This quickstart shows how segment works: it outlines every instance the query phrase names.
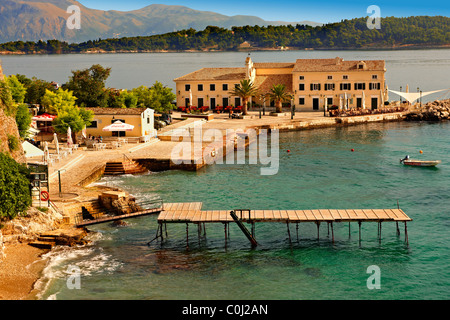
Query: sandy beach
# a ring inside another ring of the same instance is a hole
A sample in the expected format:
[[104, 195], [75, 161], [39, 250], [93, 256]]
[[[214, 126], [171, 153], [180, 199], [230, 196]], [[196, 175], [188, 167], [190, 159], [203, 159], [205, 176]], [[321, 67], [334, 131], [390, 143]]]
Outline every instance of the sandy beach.
[[40, 278], [42, 270], [45, 267], [46, 261], [41, 258], [41, 255], [49, 251], [30, 246], [24, 243], [7, 245], [5, 250], [6, 258], [0, 261], [0, 299], [5, 300], [21, 300], [34, 299], [30, 294], [33, 288], [34, 283]]

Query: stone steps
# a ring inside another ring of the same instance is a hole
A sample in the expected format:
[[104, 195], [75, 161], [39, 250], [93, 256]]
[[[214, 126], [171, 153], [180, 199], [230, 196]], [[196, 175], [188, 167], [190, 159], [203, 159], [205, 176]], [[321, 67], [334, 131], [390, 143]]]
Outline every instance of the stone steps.
[[104, 170], [104, 175], [111, 175], [132, 174], [138, 174], [148, 172], [148, 169], [140, 165], [136, 162], [132, 160], [128, 160], [126, 161], [114, 162], [110, 162], [106, 163], [105, 172]]

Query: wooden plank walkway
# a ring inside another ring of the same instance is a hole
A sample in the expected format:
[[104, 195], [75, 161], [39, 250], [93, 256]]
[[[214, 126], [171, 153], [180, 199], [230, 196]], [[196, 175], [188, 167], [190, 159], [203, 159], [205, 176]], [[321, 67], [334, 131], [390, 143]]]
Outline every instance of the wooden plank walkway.
[[90, 220], [85, 220], [76, 224], [76, 227], [82, 227], [103, 223], [115, 221], [142, 216], [143, 216], [156, 213], [161, 212], [162, 208], [154, 208], [156, 209], [151, 209], [138, 212], [120, 215], [114, 216], [106, 216], [101, 218]]
[[[295, 223], [306, 222], [365, 222], [371, 221], [375, 222], [394, 221], [401, 222], [413, 221], [400, 209], [320, 209], [318, 210], [250, 210], [250, 218], [247, 212], [244, 212], [241, 218], [240, 212], [236, 215], [244, 222], [291, 222]], [[202, 202], [195, 202], [193, 203], [165, 203], [162, 211], [158, 217], [158, 222], [163, 223], [175, 223], [179, 222], [192, 223], [225, 223], [234, 221], [230, 215], [230, 210], [210, 210], [202, 211]]]

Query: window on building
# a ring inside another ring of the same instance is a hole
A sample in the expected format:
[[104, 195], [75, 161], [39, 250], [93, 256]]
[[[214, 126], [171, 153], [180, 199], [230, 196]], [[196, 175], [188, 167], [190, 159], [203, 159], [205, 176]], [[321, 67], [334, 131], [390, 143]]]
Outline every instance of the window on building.
[[198, 91], [203, 91], [203, 85], [202, 84], [198, 84]]
[[210, 84], [210, 91], [215, 91], [215, 84]]
[[332, 80], [334, 78], [330, 75], [328, 75], [327, 78], [328, 80]]
[[351, 84], [349, 83], [341, 83], [340, 86], [340, 90], [351, 90]]
[[191, 89], [190, 84], [186, 84], [185, 87], [185, 91], [189, 91]]
[[222, 84], [222, 89], [223, 91], [227, 91], [228, 89], [228, 84]]
[[378, 79], [378, 76], [376, 75], [372, 75], [372, 79], [374, 80]]
[[346, 80], [348, 79], [348, 75], [343, 75], [343, 79]]
[[369, 90], [380, 90], [381, 86], [380, 83], [369, 83]]
[[305, 89], [305, 84], [304, 83], [300, 83], [299, 85], [299, 89], [300, 91], [304, 91]]
[[310, 90], [313, 91], [319, 91], [321, 90], [321, 86], [320, 83], [311, 83], [310, 86]]
[[98, 124], [97, 120], [93, 120], [89, 126], [86, 126], [86, 128], [98, 128]]
[[300, 75], [302, 76], [299, 76], [299, 80], [304, 80], [304, 76]]
[[203, 107], [204, 106], [204, 102], [203, 98], [198, 98], [198, 103], [197, 107]]
[[327, 97], [327, 105], [329, 106], [333, 105], [333, 98], [331, 97]]
[[365, 83], [355, 83], [354, 85], [354, 89], [357, 90], [365, 90]]
[[305, 98], [303, 97], [299, 97], [299, 105], [304, 105], [305, 103]]
[[333, 83], [326, 83], [324, 87], [324, 90], [331, 91], [335, 90], [335, 84]]

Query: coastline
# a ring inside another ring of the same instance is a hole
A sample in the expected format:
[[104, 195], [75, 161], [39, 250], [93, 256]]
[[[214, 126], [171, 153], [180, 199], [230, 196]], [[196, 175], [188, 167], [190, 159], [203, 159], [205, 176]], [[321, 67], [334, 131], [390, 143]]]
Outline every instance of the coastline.
[[35, 52], [29, 53], [22, 51], [0, 51], [0, 56], [17, 55], [46, 55], [89, 54], [119, 54], [142, 53], [200, 53], [204, 52], [208, 53], [221, 52], [238, 52], [277, 51], [391, 51], [414, 50], [419, 50], [450, 49], [450, 44], [436, 46], [430, 45], [413, 45], [406, 44], [398, 46], [370, 47], [340, 47], [332, 48], [328, 47], [318, 48], [300, 48], [296, 47], [274, 48], [270, 48], [250, 47], [226, 50], [212, 49], [198, 49], [176, 50], [127, 50], [107, 51], [100, 49], [87, 50], [82, 52], [64, 52], [60, 53], [50, 52]]
[[47, 262], [41, 257], [50, 250], [36, 248], [31, 246], [26, 243], [18, 243], [16, 244], [9, 244], [5, 246], [6, 257], [0, 262], [0, 300], [31, 300], [35, 299], [32, 293], [35, 284], [40, 278]]
[[[34, 285], [41, 277], [47, 262], [41, 256], [50, 251], [32, 247], [25, 243], [11, 243], [6, 245], [6, 256], [0, 264], [0, 299], [7, 300], [37, 299]], [[220, 115], [223, 122], [210, 122], [205, 129], [209, 127], [216, 128], [236, 127], [247, 128], [253, 127], [276, 129], [284, 132], [329, 127], [364, 124], [372, 122], [404, 121], [404, 115], [400, 113], [396, 117], [389, 113], [387, 117], [376, 115], [370, 119], [365, 116], [357, 117], [348, 117], [348, 119], [353, 118], [353, 121], [344, 123], [333, 118], [324, 117], [317, 113], [310, 115], [302, 113], [297, 113], [293, 121], [288, 113], [283, 117], [264, 117], [261, 121], [255, 112], [252, 119], [229, 120], [227, 115]], [[64, 192], [77, 192], [78, 200], [92, 198], [96, 196], [106, 189], [94, 187], [90, 188], [81, 186], [79, 182], [91, 178], [93, 164], [99, 165], [118, 157], [123, 157], [124, 149], [119, 152], [112, 152], [107, 156], [100, 154], [89, 159], [85, 159], [76, 166], [71, 168], [62, 175]], [[131, 154], [134, 158], [154, 156], [161, 153], [166, 157], [171, 152], [166, 149], [174, 147], [174, 141], [157, 141]], [[165, 131], [172, 130], [172, 126], [165, 127]], [[56, 182], [54, 177], [53, 182], [53, 188], [56, 188]], [[53, 170], [58, 170], [57, 166]], [[96, 176], [94, 180], [100, 177]], [[68, 165], [63, 163], [60, 165]]]

